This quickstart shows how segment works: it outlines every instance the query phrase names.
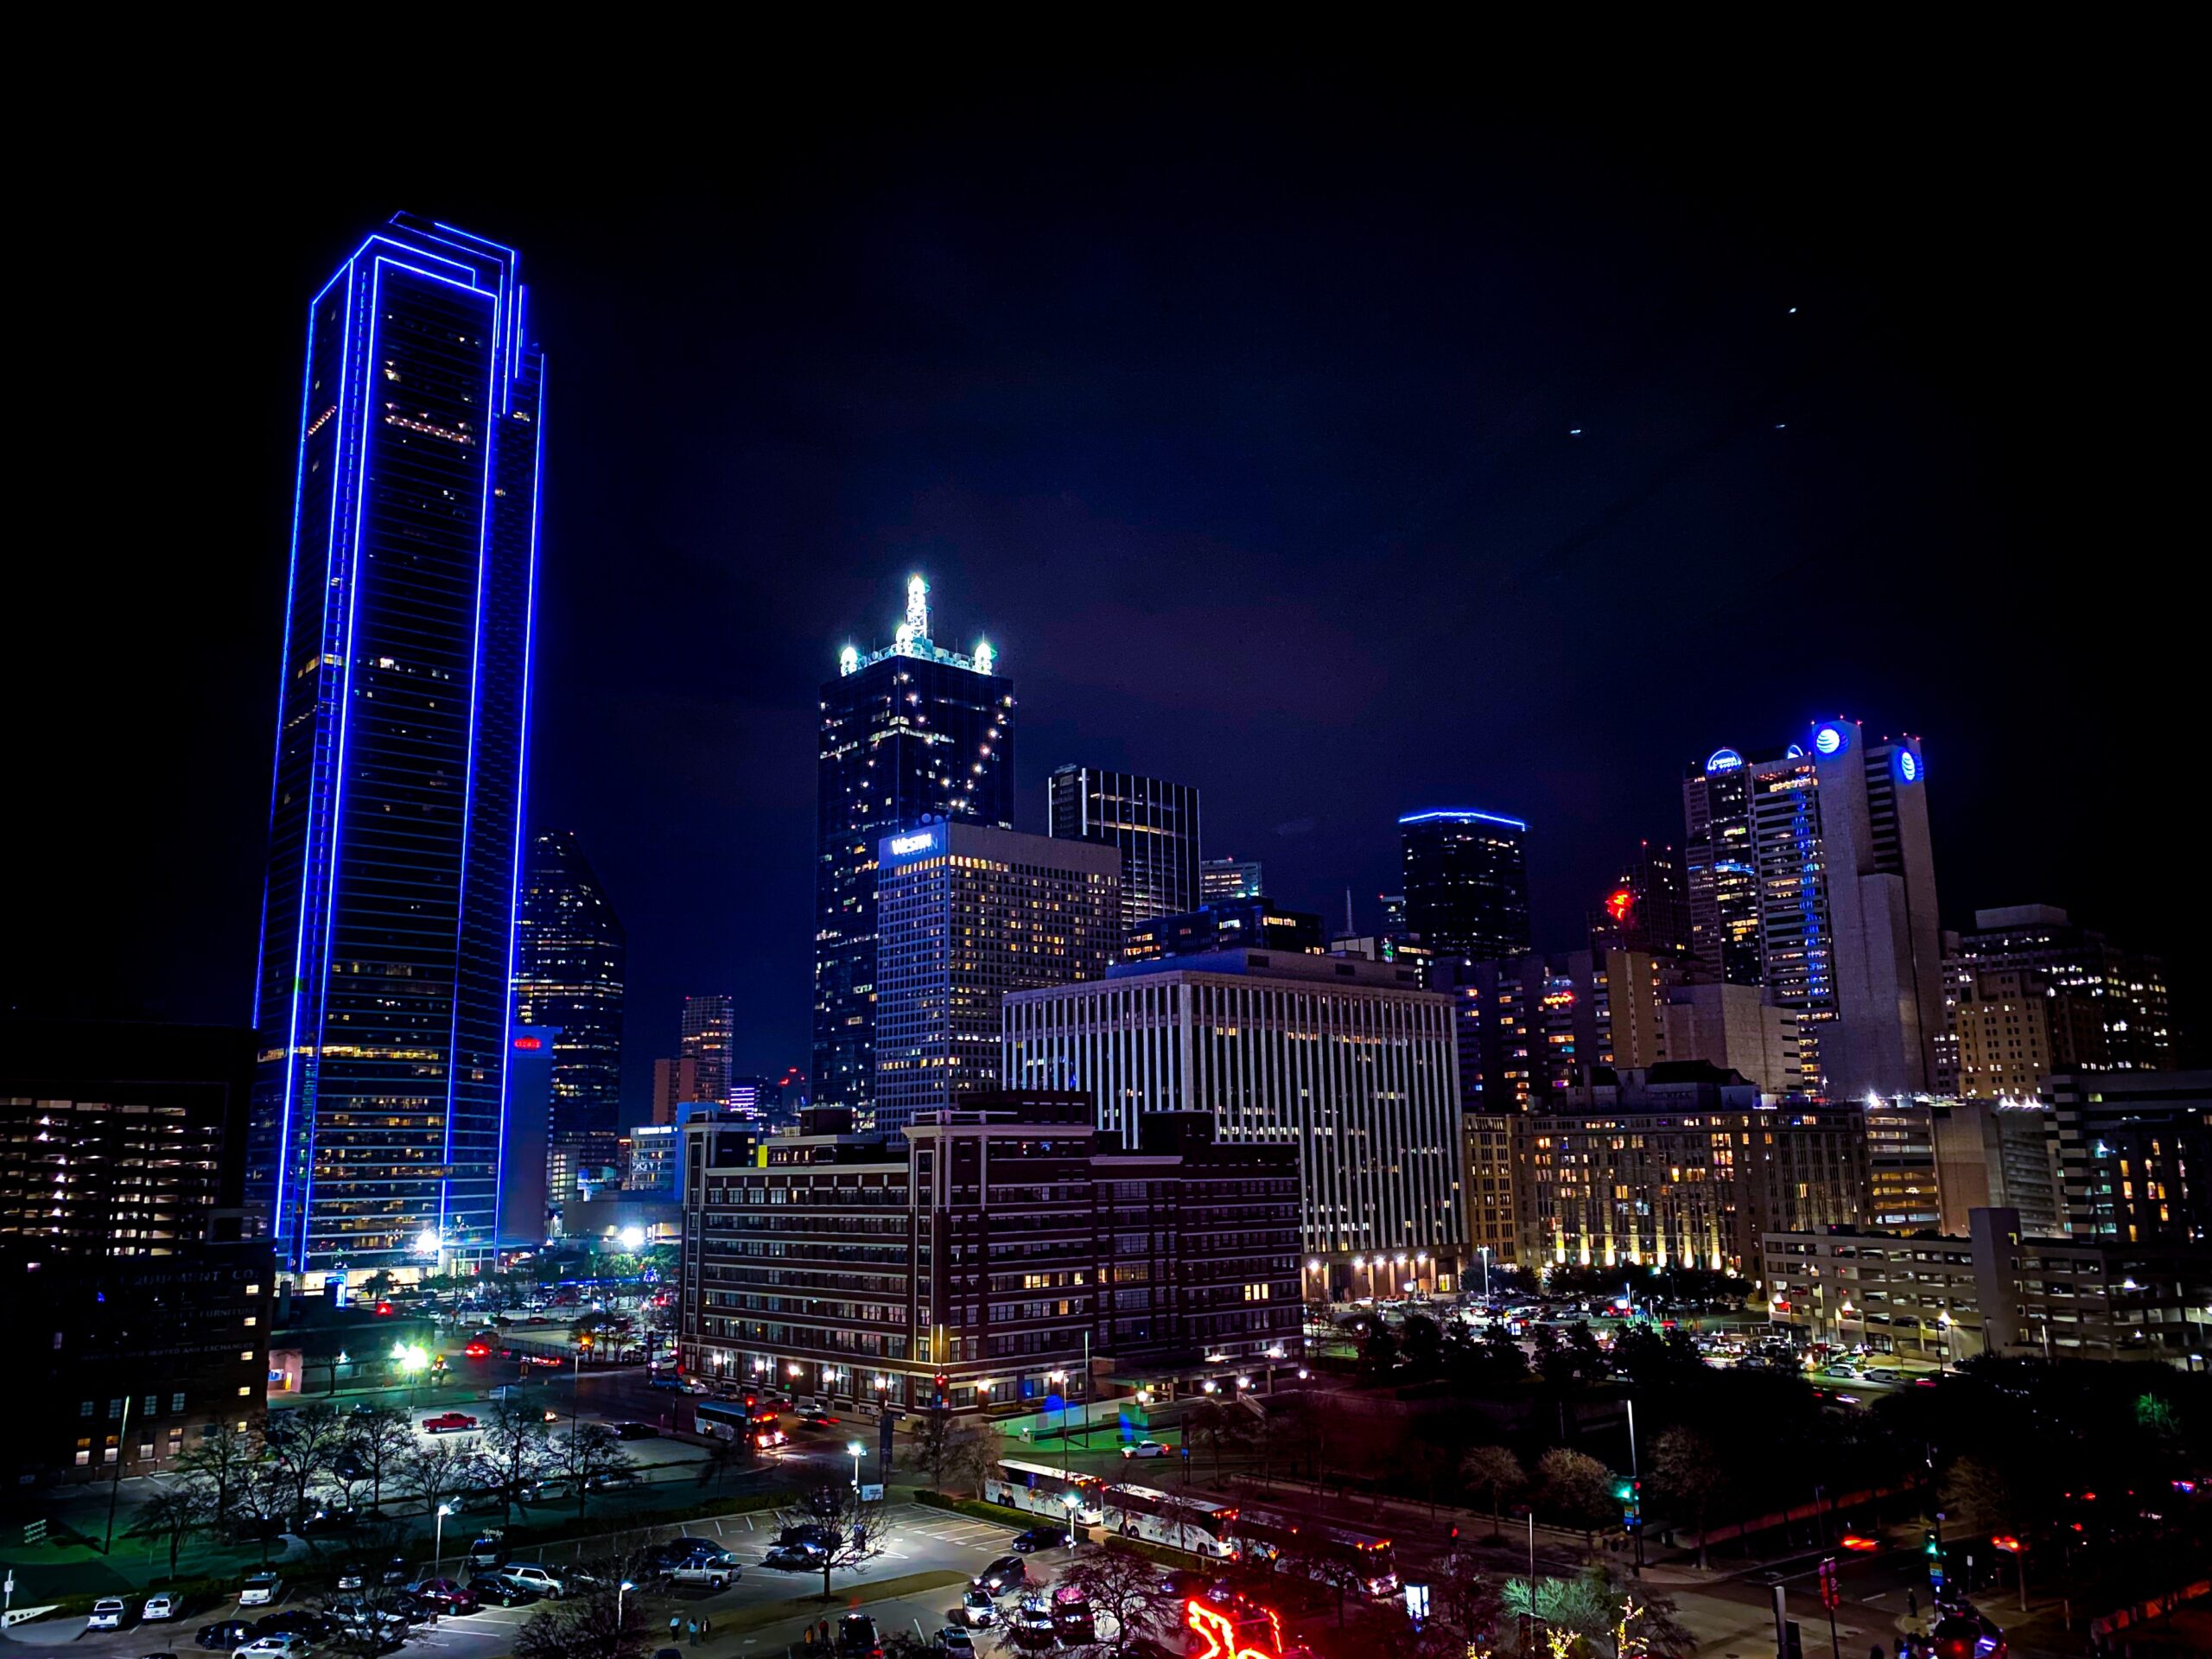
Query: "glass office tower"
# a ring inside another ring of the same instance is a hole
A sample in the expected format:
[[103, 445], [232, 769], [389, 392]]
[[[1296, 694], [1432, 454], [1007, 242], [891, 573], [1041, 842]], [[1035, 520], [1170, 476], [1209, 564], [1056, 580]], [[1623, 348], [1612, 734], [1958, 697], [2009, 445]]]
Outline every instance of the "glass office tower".
[[527, 343], [516, 253], [468, 233], [404, 213], [361, 243], [310, 304], [256, 1010], [259, 1052], [248, 1171], [248, 1198], [267, 1215], [282, 1268], [301, 1274], [439, 1262], [490, 1249], [495, 1238], [519, 862], [540, 447], [541, 357]]
[[963, 818], [1007, 830], [1014, 827], [1014, 694], [1012, 679], [997, 672], [995, 652], [982, 641], [968, 655], [945, 650], [931, 641], [927, 583], [917, 575], [909, 581], [906, 615], [891, 645], [866, 654], [849, 645], [840, 654], [838, 675], [821, 687], [818, 770], [817, 918], [814, 982], [813, 1104], [855, 1108], [865, 1125], [872, 1101], [877, 961], [877, 848], [881, 838], [935, 819]]
[[1530, 920], [1525, 861], [1526, 823], [1517, 819], [1472, 810], [1440, 810], [1401, 817], [1405, 925], [1442, 960], [1498, 961], [1527, 954], [1530, 947]]
[[626, 931], [573, 830], [534, 831], [529, 838], [518, 906], [515, 1002], [518, 1026], [557, 1028], [551, 1073], [549, 1134], [558, 1136], [582, 1131], [613, 1132], [620, 1127], [620, 1071], [626, 950]]
[[1116, 848], [1122, 857], [1120, 927], [1122, 937], [1141, 922], [1194, 912], [1201, 904], [1199, 792], [1196, 787], [1128, 773], [1066, 765], [1056, 768], [1048, 782], [1047, 834], [1055, 838], [1084, 840]]

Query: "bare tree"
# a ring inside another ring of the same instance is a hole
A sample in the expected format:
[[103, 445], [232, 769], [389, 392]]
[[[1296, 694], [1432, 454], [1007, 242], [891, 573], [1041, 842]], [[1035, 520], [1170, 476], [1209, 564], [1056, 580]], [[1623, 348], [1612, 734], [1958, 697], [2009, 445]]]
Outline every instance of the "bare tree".
[[211, 1425], [202, 1437], [178, 1457], [171, 1467], [178, 1476], [206, 1484], [211, 1513], [220, 1521], [232, 1513], [232, 1499], [237, 1483], [255, 1465], [261, 1455], [259, 1436], [249, 1424], [232, 1420]]
[[383, 1484], [396, 1476], [408, 1453], [417, 1443], [410, 1414], [402, 1408], [380, 1403], [352, 1414], [346, 1424], [344, 1449], [351, 1453], [370, 1486], [372, 1507], [380, 1507]]
[[574, 1484], [579, 1517], [584, 1514], [588, 1495], [594, 1486], [622, 1484], [636, 1478], [635, 1466], [615, 1431], [602, 1422], [582, 1423], [554, 1441], [550, 1455], [552, 1466]]
[[207, 1493], [197, 1481], [182, 1481], [156, 1491], [135, 1516], [125, 1535], [167, 1542], [170, 1578], [176, 1576], [180, 1549], [185, 1539], [205, 1527], [213, 1513]]
[[1111, 1541], [1096, 1550], [1086, 1552], [1067, 1567], [1058, 1580], [1059, 1588], [1079, 1594], [1096, 1615], [1109, 1615], [1114, 1626], [1113, 1638], [1102, 1644], [1116, 1659], [1125, 1659], [1141, 1645], [1155, 1642], [1173, 1630], [1179, 1621], [1179, 1599], [1166, 1587], [1157, 1564], [1127, 1544]]
[[270, 1542], [283, 1532], [292, 1517], [293, 1487], [283, 1471], [266, 1463], [255, 1465], [233, 1481], [228, 1517], [251, 1531], [258, 1541], [263, 1565], [269, 1561]]
[[1523, 1486], [1527, 1477], [1519, 1461], [1510, 1449], [1502, 1446], [1479, 1446], [1470, 1448], [1460, 1459], [1459, 1473], [1470, 1493], [1478, 1497], [1486, 1496], [1491, 1504], [1493, 1517], [1492, 1537], [1503, 1529], [1500, 1517], [1503, 1503]]
[[281, 1474], [291, 1491], [291, 1514], [296, 1517], [306, 1511], [308, 1491], [327, 1471], [345, 1440], [345, 1427], [335, 1409], [327, 1402], [319, 1401], [268, 1414], [263, 1430], [264, 1450], [270, 1466]]
[[957, 1419], [940, 1408], [925, 1413], [910, 1455], [912, 1467], [928, 1473], [933, 1490], [980, 1492], [1002, 1456], [998, 1435], [979, 1425]]
[[832, 1573], [837, 1569], [853, 1569], [881, 1554], [884, 1548], [881, 1500], [861, 1498], [859, 1488], [845, 1481], [831, 1478], [818, 1481], [799, 1492], [796, 1508], [832, 1536], [823, 1541], [822, 1599], [826, 1602], [832, 1599]]
[[1684, 1512], [1695, 1526], [1698, 1537], [1698, 1567], [1707, 1567], [1707, 1523], [1712, 1504], [1726, 1483], [1716, 1447], [1696, 1430], [1680, 1425], [1665, 1429], [1656, 1442], [1651, 1467], [1657, 1494], [1673, 1509]]
[[442, 1439], [414, 1446], [404, 1457], [397, 1474], [404, 1489], [420, 1500], [427, 1511], [434, 1511], [442, 1503], [459, 1497], [469, 1485], [477, 1462], [474, 1452], [449, 1440]]
[[1184, 1417], [1184, 1436], [1186, 1443], [1195, 1439], [1211, 1446], [1217, 1487], [1222, 1479], [1221, 1459], [1224, 1443], [1240, 1443], [1249, 1439], [1253, 1421], [1244, 1408], [1207, 1396], [1194, 1402]]
[[553, 1464], [549, 1430], [540, 1408], [509, 1398], [494, 1402], [475, 1448], [475, 1464], [484, 1480], [501, 1496], [504, 1519], [511, 1520], [514, 1507], [525, 1506], [531, 1490]]
[[582, 1589], [543, 1606], [518, 1632], [512, 1649], [516, 1659], [642, 1659], [652, 1635], [639, 1595], [620, 1591], [621, 1579], [599, 1576]]

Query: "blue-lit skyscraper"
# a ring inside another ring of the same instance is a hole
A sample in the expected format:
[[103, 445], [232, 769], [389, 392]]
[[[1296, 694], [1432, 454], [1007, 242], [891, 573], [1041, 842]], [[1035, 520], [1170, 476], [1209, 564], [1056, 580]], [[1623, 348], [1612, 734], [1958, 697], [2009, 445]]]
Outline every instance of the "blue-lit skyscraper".
[[524, 791], [540, 442], [541, 358], [527, 343], [516, 253], [468, 233], [404, 213], [363, 241], [311, 302], [257, 998], [260, 1057], [248, 1160], [248, 1197], [268, 1216], [282, 1267], [296, 1272], [361, 1270], [490, 1249], [496, 1237]]
[[1519, 820], [1484, 811], [1461, 809], [1418, 811], [1401, 817], [1405, 926], [1441, 960], [1499, 961], [1524, 955], [1530, 950], [1530, 920], [1524, 845], [1528, 825]]

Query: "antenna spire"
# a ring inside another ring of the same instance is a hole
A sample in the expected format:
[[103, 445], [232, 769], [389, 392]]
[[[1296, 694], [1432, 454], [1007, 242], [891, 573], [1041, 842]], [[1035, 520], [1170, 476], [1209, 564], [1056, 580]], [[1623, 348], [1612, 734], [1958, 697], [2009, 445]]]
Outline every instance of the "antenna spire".
[[927, 640], [930, 637], [928, 610], [928, 583], [919, 573], [911, 575], [907, 587], [906, 621], [915, 640]]

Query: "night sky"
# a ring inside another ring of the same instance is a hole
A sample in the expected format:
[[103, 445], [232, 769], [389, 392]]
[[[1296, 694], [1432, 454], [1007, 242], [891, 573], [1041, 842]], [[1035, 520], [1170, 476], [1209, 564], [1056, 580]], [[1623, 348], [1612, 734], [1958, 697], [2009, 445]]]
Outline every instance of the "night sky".
[[[550, 377], [532, 822], [576, 829], [630, 931], [627, 1086], [639, 1102], [687, 989], [734, 990], [743, 1070], [807, 1062], [816, 691], [843, 642], [887, 642], [910, 570], [930, 577], [941, 640], [991, 639], [1019, 694], [1020, 828], [1042, 831], [1046, 775], [1070, 760], [1156, 773], [1203, 788], [1207, 853], [1263, 859], [1279, 901], [1375, 926], [1404, 810], [1464, 804], [1528, 818], [1538, 944], [1570, 948], [1616, 861], [1642, 836], [1680, 843], [1681, 768], [1721, 744], [1765, 753], [1836, 712], [1923, 737], [1944, 912], [2044, 899], [2172, 957], [2195, 932], [2177, 900], [2204, 845], [2201, 817], [2179, 806], [2205, 675], [2179, 571], [2200, 567], [2193, 419], [2171, 424], [2170, 378], [2196, 324], [2163, 133], [1989, 107], [1916, 118], [1908, 102], [1539, 117], [1255, 86], [995, 105], [963, 99], [732, 118], [709, 150], [606, 137], [463, 167], [429, 151], [302, 179], [266, 148], [168, 132], [92, 204], [55, 194], [46, 222], [85, 256], [35, 308], [39, 439], [20, 466], [15, 546], [28, 604], [11, 616], [10, 1001], [243, 1024], [250, 1014], [306, 298], [373, 223], [410, 207], [519, 246]], [[120, 223], [154, 258], [100, 258]]]

